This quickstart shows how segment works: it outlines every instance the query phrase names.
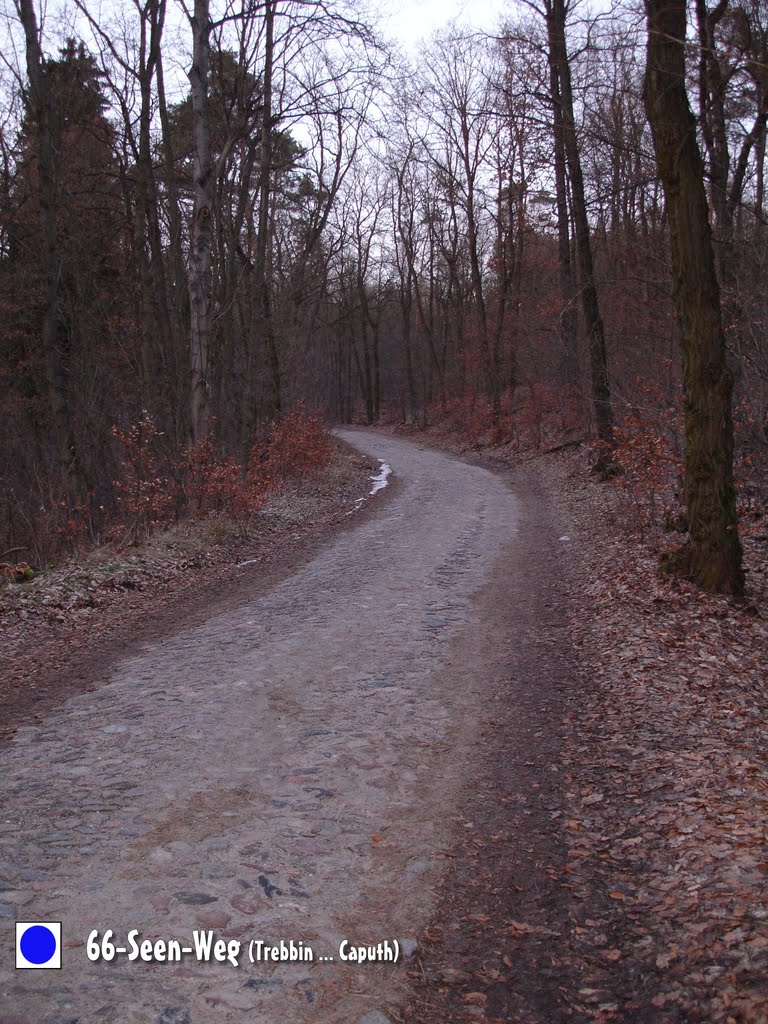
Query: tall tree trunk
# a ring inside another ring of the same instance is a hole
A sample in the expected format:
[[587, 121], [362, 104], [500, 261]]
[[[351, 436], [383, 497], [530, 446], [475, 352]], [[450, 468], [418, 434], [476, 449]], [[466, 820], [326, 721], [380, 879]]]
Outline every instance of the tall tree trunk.
[[275, 13], [273, 0], [265, 0], [265, 63], [263, 81], [263, 107], [259, 169], [259, 199], [258, 230], [255, 263], [258, 317], [261, 337], [264, 343], [272, 388], [272, 398], [275, 414], [280, 416], [282, 405], [282, 395], [279, 357], [271, 315], [271, 297], [267, 263], [269, 247], [272, 153], [272, 85], [274, 50], [274, 21]]
[[[138, 74], [141, 102], [139, 122], [138, 156], [136, 162], [136, 198], [134, 224], [135, 248], [141, 299], [142, 404], [154, 417], [158, 410], [156, 391], [157, 383], [155, 361], [155, 350], [157, 330], [157, 312], [150, 263], [148, 228], [150, 216], [150, 180], [153, 174], [151, 138], [150, 129], [151, 125], [152, 81], [154, 74], [154, 59], [156, 52], [153, 38], [148, 39], [147, 10], [141, 19]], [[164, 294], [159, 300], [164, 306], [165, 298]], [[150, 36], [155, 35], [150, 27]]]
[[404, 406], [404, 421], [409, 423], [415, 422], [416, 414], [416, 396], [413, 357], [412, 316], [412, 296], [410, 278], [406, 277], [405, 287], [401, 286], [401, 296], [400, 301], [402, 320], [407, 402], [407, 413]]
[[571, 259], [571, 250], [564, 129], [562, 114], [559, 76], [557, 62], [550, 58], [549, 65], [550, 89], [552, 103], [556, 208], [558, 235], [558, 258], [559, 286], [562, 308], [559, 320], [559, 331], [563, 352], [562, 364], [566, 382], [571, 385], [578, 380], [579, 372], [578, 345], [578, 317]]
[[758, 240], [762, 236], [765, 183], [764, 174], [766, 152], [766, 124], [764, 120], [760, 126], [756, 147], [756, 174], [755, 197], [755, 236]]
[[726, 123], [725, 100], [726, 85], [716, 47], [715, 32], [728, 7], [728, 0], [719, 0], [713, 10], [708, 10], [706, 0], [695, 0], [695, 4], [699, 41], [699, 109], [702, 134], [709, 159], [709, 175], [711, 199], [716, 231], [720, 233], [724, 252], [724, 263], [728, 262], [732, 231], [732, 219], [727, 201], [727, 187], [730, 164], [730, 157]]
[[[166, 365], [174, 350], [174, 329], [172, 325], [170, 297], [166, 271], [160, 201], [153, 158], [150, 131], [152, 96], [152, 84], [159, 66], [165, 11], [165, 0], [151, 0], [145, 9], [149, 19], [149, 41], [146, 64], [141, 73], [140, 159], [142, 166], [139, 177], [143, 180], [147, 201], [147, 217], [146, 222], [149, 257], [148, 267], [152, 299], [156, 322], [155, 332], [157, 352], [160, 358], [156, 362], [150, 393], [156, 400], [154, 407], [150, 406], [163, 430], [167, 432], [173, 423], [173, 402], [169, 402], [167, 383], [159, 379], [159, 369]], [[165, 400], [158, 398], [162, 393]]]
[[211, 266], [213, 182], [208, 93], [210, 33], [209, 0], [195, 0], [191, 23], [193, 35], [193, 61], [190, 76], [195, 151], [194, 160], [194, 200], [191, 232], [189, 282], [190, 314], [190, 426], [193, 442], [205, 438], [209, 431], [210, 393], [209, 374], [211, 323]]
[[186, 422], [188, 413], [187, 386], [189, 379], [189, 347], [185, 344], [186, 333], [185, 326], [188, 296], [188, 280], [184, 264], [182, 245], [182, 221], [175, 168], [172, 134], [165, 93], [162, 51], [158, 51], [156, 74], [158, 109], [162, 133], [163, 170], [168, 221], [168, 272], [167, 276], [169, 317], [172, 335], [172, 352], [168, 354], [169, 365], [168, 370], [173, 396], [175, 436], [178, 444], [187, 435]]
[[604, 328], [595, 283], [589, 223], [585, 199], [583, 175], [576, 131], [570, 67], [567, 51], [565, 30], [566, 10], [565, 0], [551, 0], [547, 5], [547, 24], [550, 62], [554, 62], [557, 72], [565, 153], [570, 177], [572, 206], [581, 302], [589, 350], [592, 394], [596, 431], [603, 448], [596, 468], [603, 469], [614, 445], [613, 423]]
[[486, 390], [491, 402], [492, 422], [498, 424], [500, 417], [500, 375], [492, 344], [489, 337], [487, 308], [479, 246], [479, 235], [475, 194], [475, 173], [470, 158], [470, 145], [468, 131], [465, 127], [462, 134], [463, 151], [462, 158], [465, 173], [467, 232], [467, 246], [469, 255], [471, 279], [474, 292], [477, 312], [479, 338], [487, 382]]
[[64, 478], [68, 498], [72, 503], [78, 496], [80, 485], [80, 466], [70, 412], [67, 374], [62, 358], [58, 335], [59, 319], [59, 282], [61, 274], [61, 259], [58, 240], [56, 208], [57, 181], [51, 123], [50, 90], [39, 40], [36, 16], [32, 0], [17, 0], [16, 7], [25, 33], [27, 70], [29, 85], [28, 102], [34, 126], [39, 180], [38, 199], [45, 257], [45, 306], [42, 328], [42, 339], [45, 359], [47, 390], [57, 456]]
[[703, 165], [696, 138], [696, 127], [685, 88], [686, 0], [646, 0], [648, 35], [645, 98], [660, 176], [665, 190], [670, 227], [674, 299], [683, 358], [686, 445], [685, 458], [685, 482], [689, 540], [674, 559], [675, 568], [707, 590], [741, 595], [744, 585], [733, 476], [732, 376], [727, 366], [719, 291], [703, 176]]
[[265, 60], [263, 78], [263, 100], [258, 162], [258, 177], [259, 199], [253, 260], [254, 306], [250, 336], [250, 350], [248, 354], [248, 376], [245, 383], [243, 418], [243, 448], [244, 454], [251, 445], [257, 419], [257, 401], [258, 383], [255, 369], [258, 364], [258, 347], [263, 348], [269, 373], [272, 395], [272, 413], [279, 417], [282, 405], [281, 370], [271, 314], [271, 296], [268, 272], [272, 157], [272, 87], [274, 52], [274, 25], [275, 9], [273, 0], [265, 0], [264, 10], [265, 26]]

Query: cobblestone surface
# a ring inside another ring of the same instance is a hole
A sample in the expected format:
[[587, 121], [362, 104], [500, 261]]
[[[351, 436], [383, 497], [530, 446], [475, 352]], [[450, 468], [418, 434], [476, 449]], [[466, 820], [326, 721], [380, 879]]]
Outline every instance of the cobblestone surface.
[[[429, 916], [442, 864], [439, 854], [478, 730], [478, 712], [503, 676], [503, 646], [489, 630], [482, 608], [516, 528], [516, 499], [502, 479], [476, 467], [389, 437], [351, 430], [340, 436], [391, 465], [401, 489], [377, 514], [326, 547], [313, 562], [257, 600], [147, 647], [123, 662], [99, 690], [71, 699], [40, 726], [21, 728], [0, 758], [3, 797], [0, 824], [0, 928], [4, 937], [0, 971], [0, 1022], [166, 1024], [214, 1022], [348, 1022], [396, 1004], [406, 974], [402, 966], [339, 964], [338, 942], [368, 943], [417, 935]], [[193, 929], [212, 929], [222, 938], [300, 941], [335, 962], [309, 964], [199, 964], [189, 957], [179, 964], [89, 963], [84, 942], [93, 929], [113, 929], [120, 944], [135, 927], [144, 938], [178, 938], [189, 944]], [[13, 921], [63, 921], [62, 971], [13, 970]]]

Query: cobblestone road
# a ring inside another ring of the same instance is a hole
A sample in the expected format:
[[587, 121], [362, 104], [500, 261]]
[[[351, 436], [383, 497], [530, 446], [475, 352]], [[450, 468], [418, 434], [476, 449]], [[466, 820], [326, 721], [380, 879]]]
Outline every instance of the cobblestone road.
[[[392, 466], [399, 490], [378, 512], [328, 545], [313, 562], [257, 600], [150, 646], [141, 644], [96, 691], [71, 699], [40, 726], [22, 728], [0, 756], [3, 807], [0, 822], [0, 1023], [5, 1024], [202, 1024], [206, 1022], [354, 1022], [397, 1001], [404, 978], [403, 966], [339, 964], [340, 940], [367, 943], [417, 936], [427, 919], [442, 864], [439, 853], [478, 729], [478, 715], [504, 674], [503, 644], [489, 629], [483, 608], [502, 599], [503, 551], [513, 541], [517, 511], [514, 495], [499, 477], [446, 456], [382, 435], [350, 430], [341, 436]], [[90, 963], [84, 943], [92, 929], [109, 929], [120, 944], [134, 928], [145, 938], [190, 940], [194, 929], [212, 929], [222, 938], [300, 941], [334, 962], [279, 964], [200, 964], [188, 957], [176, 964]], [[15, 971], [13, 966], [14, 920], [63, 922], [63, 970]]]

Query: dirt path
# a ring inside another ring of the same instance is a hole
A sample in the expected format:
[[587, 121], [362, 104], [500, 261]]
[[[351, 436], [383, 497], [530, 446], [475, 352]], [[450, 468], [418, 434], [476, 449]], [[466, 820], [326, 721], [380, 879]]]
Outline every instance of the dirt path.
[[[433, 911], [433, 887], [443, 872], [441, 852], [458, 823], [452, 820], [485, 724], [508, 670], [509, 646], [500, 633], [519, 510], [515, 496], [503, 479], [483, 469], [390, 437], [355, 431], [341, 436], [392, 466], [401, 486], [379, 513], [341, 535], [312, 562], [264, 594], [162, 641], [138, 644], [97, 691], [71, 698], [41, 725], [22, 727], [0, 757], [4, 790], [0, 842], [0, 905], [6, 952], [0, 966], [0, 1021], [180, 1024], [229, 1020], [355, 1022], [368, 1012], [394, 1007], [403, 998], [406, 974], [402, 966], [339, 964], [339, 941], [367, 944], [419, 935]], [[91, 929], [112, 928], [120, 945], [134, 927], [145, 938], [190, 940], [195, 928], [214, 928], [221, 937], [302, 943], [335, 962], [250, 965], [244, 951], [239, 964], [145, 964], [120, 957], [110, 964], [88, 962], [84, 944]], [[9, 955], [13, 920], [63, 921], [64, 969], [60, 972], [14, 972]]]
[[408, 1024], [461, 1024], [474, 1020], [508, 1024], [574, 1024], [594, 1019], [578, 1015], [571, 1000], [584, 982], [572, 955], [571, 901], [568, 895], [568, 851], [563, 832], [568, 783], [563, 761], [568, 744], [569, 714], [583, 697], [577, 657], [568, 634], [571, 598], [568, 568], [571, 543], [558, 529], [548, 496], [535, 475], [518, 468], [509, 475], [521, 507], [516, 542], [509, 550], [502, 606], [495, 612], [499, 633], [507, 641], [506, 680], [495, 696], [485, 733], [472, 758], [476, 785], [464, 792], [457, 813], [464, 818], [464, 829], [456, 829], [450, 865], [413, 974], [414, 987], [401, 1014]]

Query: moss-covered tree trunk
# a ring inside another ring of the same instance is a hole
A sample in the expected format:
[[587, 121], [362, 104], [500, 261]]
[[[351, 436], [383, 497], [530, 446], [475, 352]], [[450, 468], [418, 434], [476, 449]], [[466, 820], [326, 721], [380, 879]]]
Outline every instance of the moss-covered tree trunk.
[[696, 138], [696, 128], [685, 87], [686, 0], [646, 0], [648, 31], [645, 102], [653, 134], [656, 158], [666, 197], [670, 228], [674, 300], [683, 358], [686, 446], [685, 459], [685, 484], [689, 539], [674, 561], [676, 569], [707, 590], [739, 595], [743, 590], [742, 552], [738, 534], [733, 469], [732, 376], [727, 365], [718, 283], [703, 178], [703, 165]]

